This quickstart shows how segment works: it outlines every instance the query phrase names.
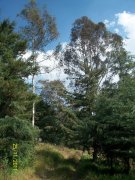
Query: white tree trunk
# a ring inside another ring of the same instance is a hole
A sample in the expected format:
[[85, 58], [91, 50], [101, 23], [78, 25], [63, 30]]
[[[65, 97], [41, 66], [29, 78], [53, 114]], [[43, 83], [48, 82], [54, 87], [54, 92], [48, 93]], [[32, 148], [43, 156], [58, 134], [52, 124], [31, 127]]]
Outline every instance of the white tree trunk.
[[[32, 125], [34, 128], [35, 122], [35, 102], [33, 102], [32, 113]], [[35, 77], [33, 73], [32, 78], [32, 91], [34, 95], [35, 93]]]

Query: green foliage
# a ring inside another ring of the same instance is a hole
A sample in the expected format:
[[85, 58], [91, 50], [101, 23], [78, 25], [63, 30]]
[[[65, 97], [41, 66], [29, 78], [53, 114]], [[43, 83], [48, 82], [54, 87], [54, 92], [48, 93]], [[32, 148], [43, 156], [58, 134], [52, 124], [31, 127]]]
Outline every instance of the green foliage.
[[[134, 75], [135, 65], [132, 56], [126, 52], [126, 51], [123, 47], [123, 41], [121, 37], [108, 31], [103, 23], [96, 24], [86, 17], [81, 18], [76, 20], [71, 31], [71, 41], [64, 50], [64, 63], [67, 67], [65, 70], [74, 85], [71, 93], [67, 93], [61, 83], [55, 82], [43, 82], [43, 90], [41, 95], [44, 103], [48, 104], [48, 108], [52, 110], [50, 115], [45, 115], [48, 120], [42, 120], [46, 118], [41, 116], [40, 120], [45, 125], [42, 133], [47, 135], [44, 139], [51, 135], [51, 142], [55, 143], [66, 142], [65, 145], [72, 146], [86, 150], [90, 153], [91, 149], [93, 150], [93, 160], [97, 160], [97, 154], [101, 157], [106, 158], [112, 171], [114, 166], [112, 165], [122, 167], [128, 174], [130, 167], [129, 160], [134, 158], [135, 148], [134, 144], [135, 134], [134, 111], [135, 93], [134, 89], [135, 89]], [[118, 76], [119, 80], [113, 84], [112, 81], [115, 76]], [[71, 143], [72, 140], [75, 143]]]
[[13, 144], [17, 144], [17, 150], [16, 148], [17, 153], [18, 165], [19, 168], [23, 166], [24, 167], [32, 160], [34, 151], [35, 139], [37, 137], [38, 131], [37, 129], [33, 129], [31, 125], [28, 121], [20, 119], [14, 117], [12, 118], [7, 116], [6, 118], [0, 119], [0, 132], [1, 130], [0, 138], [0, 154], [3, 160], [6, 157], [8, 161], [8, 165], [12, 166], [13, 160]]
[[57, 144], [62, 144], [68, 146], [70, 146], [74, 144], [73, 139], [74, 139], [76, 126], [78, 121], [75, 115], [72, 111], [67, 108], [60, 108], [54, 109], [54, 107], [49, 105], [43, 101], [42, 101], [37, 104], [36, 113], [37, 115], [36, 120], [36, 124], [41, 130], [41, 137], [43, 140], [43, 141], [52, 143]]
[[[116, 34], [114, 34], [108, 31], [107, 30], [104, 24], [100, 22], [96, 24], [87, 17], [83, 17], [75, 21], [71, 30], [71, 40], [65, 49], [64, 54], [63, 62], [66, 66], [65, 72], [69, 75], [69, 77], [73, 83], [72, 87], [74, 91], [72, 91], [72, 102], [70, 105], [73, 109], [78, 119], [80, 120], [77, 132], [78, 134], [78, 144], [80, 140], [80, 146], [89, 149], [93, 147], [96, 152], [99, 147], [98, 138], [100, 135], [98, 126], [94, 119], [96, 104], [96, 100], [102, 88], [102, 82], [108, 79], [110, 80], [114, 74], [115, 70], [115, 75], [118, 74], [118, 70], [116, 70], [117, 58], [122, 59], [123, 56], [126, 60], [127, 55], [123, 48], [122, 38]], [[110, 49], [107, 48], [110, 47]]]
[[[129, 173], [131, 164], [130, 162], [135, 160], [135, 99], [135, 65], [133, 57], [123, 48], [123, 42], [121, 37], [108, 31], [103, 23], [96, 24], [86, 17], [82, 17], [74, 22], [71, 32], [71, 41], [64, 50], [64, 57], [62, 56], [64, 63], [67, 67], [65, 70], [74, 86], [70, 94], [61, 81], [40, 81], [42, 84], [42, 89], [40, 97], [36, 97], [41, 100], [36, 105], [36, 124], [40, 130], [40, 136], [44, 142], [48, 142], [77, 148], [88, 151], [89, 155], [82, 157], [80, 161], [73, 159], [65, 159], [60, 153], [48, 150], [43, 151], [38, 155], [43, 155], [47, 167], [55, 170], [58, 177], [58, 173], [62, 173], [62, 178], [89, 179], [89, 173], [92, 172], [94, 178], [101, 178], [96, 173], [103, 173], [105, 178], [111, 177], [105, 173], [109, 173], [120, 172]], [[13, 143], [18, 145], [17, 151], [18, 155], [17, 159], [19, 168], [28, 165], [33, 160], [35, 140], [39, 132], [37, 128], [32, 128], [30, 123], [31, 117], [32, 102], [34, 101], [34, 107], [36, 101], [34, 89], [35, 88], [34, 79], [39, 70], [38, 64], [36, 60], [38, 54], [37, 51], [43, 50], [46, 45], [56, 38], [58, 34], [56, 28], [55, 20], [46, 10], [41, 13], [37, 6], [36, 1], [31, 0], [22, 11], [21, 15], [27, 22], [26, 26], [22, 29], [23, 33], [23, 40], [19, 33], [14, 32], [15, 25], [7, 20], [0, 23], [0, 118], [0, 158], [1, 156], [0, 166], [2, 163], [5, 167], [12, 166], [13, 160]], [[22, 58], [26, 50], [27, 46], [32, 51], [32, 55], [26, 61]], [[29, 91], [30, 86], [24, 80], [31, 74], [33, 82], [32, 81], [33, 94]], [[112, 83], [114, 76], [118, 76], [118, 82]], [[57, 47], [55, 54], [58, 54], [61, 49]], [[93, 155], [93, 160], [98, 160], [93, 162], [91, 158]], [[111, 167], [111, 172], [108, 168]]]
[[126, 76], [127, 77], [123, 77], [118, 83], [116, 87], [116, 85], [108, 85], [102, 92], [99, 97], [99, 99], [97, 102], [97, 108], [96, 117], [102, 131], [101, 139], [100, 144], [101, 142], [103, 152], [110, 161], [112, 167], [114, 162], [118, 162], [120, 158], [123, 162], [123, 166], [125, 167], [125, 171], [129, 172], [130, 166], [129, 160], [135, 158], [135, 121], [134, 123], [135, 116], [133, 108], [134, 107], [135, 97], [135, 83], [134, 78]]
[[42, 85], [41, 98], [42, 96], [43, 101], [47, 103], [49, 105], [56, 109], [60, 107], [63, 107], [67, 100], [67, 91], [64, 85], [61, 81], [57, 80], [53, 80], [55, 81], [40, 81], [40, 82]]
[[[37, 135], [36, 129], [33, 129], [29, 123], [31, 119], [31, 114], [29, 109], [35, 96], [31, 92], [30, 94], [29, 85], [26, 84], [25, 80], [31, 73], [31, 62], [23, 60], [23, 55], [25, 54], [27, 45], [26, 41], [23, 40], [20, 35], [14, 31], [15, 25], [7, 20], [2, 21], [4, 22], [0, 22], [0, 45], [1, 43], [0, 50], [0, 133], [0, 155], [3, 160], [6, 159], [8, 166], [12, 167], [13, 163], [13, 144], [18, 144], [18, 150], [17, 148], [18, 158], [17, 156], [18, 164], [18, 168], [23, 167], [29, 163], [32, 159], [33, 154], [33, 149]], [[0, 164], [4, 162], [1, 160]], [[4, 165], [5, 167], [5, 162]]]
[[65, 87], [62, 82], [58, 81], [52, 81], [48, 82], [46, 81], [42, 81], [41, 101], [37, 104], [36, 113], [37, 114], [36, 118], [36, 122], [37, 126], [41, 129], [41, 136], [44, 141], [47, 142], [58, 144], [62, 144], [68, 146], [70, 146], [74, 144], [73, 140], [76, 132], [75, 132], [78, 121], [78, 120], [75, 114], [71, 109], [69, 106], [68, 108], [69, 104], [68, 98], [69, 100], [69, 95]]
[[29, 117], [26, 111], [26, 107], [30, 105], [30, 100], [34, 99], [33, 98], [32, 95], [28, 90], [28, 86], [25, 82], [25, 78], [26, 78], [30, 75], [31, 71], [30, 70], [30, 66], [29, 62], [27, 62], [23, 61], [22, 56], [25, 52], [26, 48], [26, 41], [22, 40], [19, 34], [15, 33], [14, 30], [14, 24], [9, 22], [8, 20], [4, 20], [4, 21], [0, 23], [0, 45], [1, 43], [0, 52], [0, 110], [1, 108], [0, 115], [1, 119], [7, 115], [12, 117], [16, 115], [19, 116], [23, 114], [26, 118]]

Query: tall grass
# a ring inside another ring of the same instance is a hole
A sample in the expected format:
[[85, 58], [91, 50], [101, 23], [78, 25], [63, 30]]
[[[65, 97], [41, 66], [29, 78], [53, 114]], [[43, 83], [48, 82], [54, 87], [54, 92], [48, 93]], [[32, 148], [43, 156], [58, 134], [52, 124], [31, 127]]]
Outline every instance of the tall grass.
[[94, 163], [89, 155], [85, 153], [86, 154], [82, 155], [82, 152], [77, 150], [65, 148], [65, 147], [56, 146], [48, 144], [39, 144], [36, 148], [36, 155], [34, 163], [32, 167], [26, 168], [22, 170], [17, 170], [19, 171], [14, 174], [10, 174], [3, 171], [0, 171], [0, 180], [26, 180], [30, 179], [35, 180], [67, 180], [134, 180], [135, 178], [135, 172], [133, 171], [128, 175], [124, 175], [119, 172], [120, 171], [116, 172], [112, 177], [109, 173], [109, 169], [104, 162], [105, 161], [100, 161], [96, 163]]

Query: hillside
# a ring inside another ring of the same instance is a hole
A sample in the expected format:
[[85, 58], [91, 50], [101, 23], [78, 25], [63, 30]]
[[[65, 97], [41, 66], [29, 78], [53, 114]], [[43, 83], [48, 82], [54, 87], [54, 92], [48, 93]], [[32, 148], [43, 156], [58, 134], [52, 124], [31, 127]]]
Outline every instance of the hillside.
[[15, 174], [11, 176], [7, 175], [7, 173], [1, 170], [1, 174], [0, 179], [3, 180], [26, 180], [30, 179], [35, 180], [84, 180], [103, 180], [101, 179], [108, 180], [115, 180], [113, 179], [118, 180], [123, 179], [128, 180], [134, 180], [135, 178], [135, 173], [131, 172], [130, 176], [122, 175], [118, 172], [113, 176], [109, 175], [109, 170], [105, 165], [100, 162], [100, 165], [97, 161], [97, 163], [93, 163], [90, 156], [86, 153], [82, 154], [82, 152], [78, 150], [70, 149], [63, 147], [48, 144], [44, 144], [40, 143], [36, 148], [36, 155], [33, 167], [24, 169], [25, 170], [20, 170]]

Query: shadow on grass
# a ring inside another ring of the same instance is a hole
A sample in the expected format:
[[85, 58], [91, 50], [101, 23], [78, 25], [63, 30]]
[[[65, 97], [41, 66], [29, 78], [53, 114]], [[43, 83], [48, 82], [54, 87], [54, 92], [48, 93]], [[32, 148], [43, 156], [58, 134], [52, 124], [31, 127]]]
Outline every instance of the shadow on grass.
[[95, 163], [90, 159], [84, 159], [78, 160], [74, 158], [65, 159], [62, 155], [62, 154], [58, 152], [51, 149], [45, 149], [47, 150], [42, 150], [38, 151], [38, 155], [41, 161], [40, 162], [36, 167], [36, 175], [38, 175], [38, 177], [44, 180], [44, 179], [57, 180], [85, 180], [104, 179], [104, 180], [109, 178], [110, 179], [133, 179], [135, 178], [129, 177], [129, 178], [121, 175], [117, 177], [112, 177], [109, 175], [110, 173], [109, 169], [107, 167], [104, 162]]
[[61, 179], [63, 180], [65, 178], [66, 180], [71, 179], [74, 175], [75, 168], [76, 164], [76, 161], [73, 159], [64, 159], [64, 157], [58, 152], [54, 151], [50, 149], [46, 149], [48, 150], [44, 150], [38, 151], [38, 155], [40, 159], [41, 158], [42, 163], [39, 164], [36, 168], [36, 175], [43, 179], [47, 178], [50, 179], [56, 179], [60, 180]]

